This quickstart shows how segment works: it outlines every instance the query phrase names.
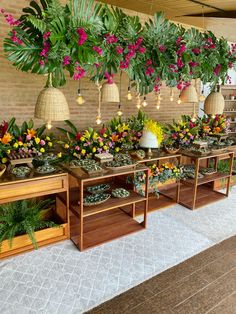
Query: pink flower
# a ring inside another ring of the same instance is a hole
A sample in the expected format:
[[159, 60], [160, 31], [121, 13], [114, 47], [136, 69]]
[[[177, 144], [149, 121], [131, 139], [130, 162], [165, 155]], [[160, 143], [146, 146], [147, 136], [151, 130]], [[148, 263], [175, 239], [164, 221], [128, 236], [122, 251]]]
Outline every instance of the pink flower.
[[177, 60], [177, 64], [178, 68], [183, 68], [184, 67], [184, 63], [182, 59], [183, 58], [178, 58]]
[[177, 87], [178, 90], [182, 90], [183, 86], [183, 83], [181, 82], [179, 82], [176, 87]]
[[97, 69], [100, 65], [99, 63], [94, 63], [94, 65]]
[[5, 10], [1, 8], [0, 11], [3, 15], [5, 12]]
[[11, 36], [11, 40], [15, 43], [20, 45], [24, 44], [22, 43], [24, 42], [17, 37], [17, 32], [14, 30], [12, 30], [12, 34], [14, 35]]
[[113, 84], [113, 79], [114, 75], [112, 74], [108, 74], [110, 73], [106, 72], [105, 71], [104, 76], [107, 80], [108, 84]]
[[11, 26], [19, 26], [21, 23], [21, 21], [14, 19], [14, 18], [11, 14], [7, 13], [5, 15], [5, 11], [6, 10], [2, 9], [0, 11], [3, 15], [4, 14], [5, 19], [7, 23]]
[[40, 140], [39, 144], [42, 146], [44, 146], [46, 144], [44, 140]]
[[146, 62], [146, 66], [148, 66], [152, 65], [152, 60], [150, 59], [149, 58]]
[[128, 50], [133, 50], [134, 52], [137, 48], [136, 45], [132, 44], [129, 44], [128, 46]]
[[118, 39], [115, 35], [113, 35], [108, 34], [104, 36], [106, 36], [106, 43], [109, 44], [115, 43], [119, 40]]
[[123, 69], [127, 69], [129, 66], [129, 61], [125, 60], [127, 61], [121, 61], [120, 64], [120, 68]]
[[155, 92], [159, 92], [160, 88], [160, 86], [156, 84], [154, 86], [154, 90]]
[[85, 41], [86, 41], [88, 37], [84, 29], [85, 28], [79, 28], [78, 27], [77, 32], [79, 36], [78, 45], [83, 45]]
[[68, 56], [64, 56], [63, 60], [62, 64], [63, 62], [63, 66], [69, 65], [70, 63], [70, 56], [66, 55]]
[[51, 34], [50, 30], [49, 32], [44, 33], [43, 35], [43, 39], [47, 40], [50, 36]]
[[201, 50], [200, 52], [200, 48], [194, 48], [193, 47], [192, 52], [196, 55], [200, 54]]
[[159, 48], [158, 48], [161, 53], [165, 52], [166, 51], [166, 47], [164, 45], [160, 45]]
[[29, 133], [26, 137], [26, 140], [30, 141], [31, 139], [31, 135]]
[[46, 42], [43, 43], [44, 48], [43, 49], [40, 53], [40, 56], [42, 56], [46, 58], [48, 57], [48, 53], [50, 49], [50, 43]]
[[222, 65], [220, 64], [218, 64], [214, 69], [213, 71], [216, 76], [219, 76], [221, 71]]
[[178, 47], [181, 43], [183, 39], [182, 37], [178, 37], [176, 41], [176, 45], [178, 45]]
[[79, 152], [80, 148], [79, 146], [75, 146], [75, 150], [78, 150]]
[[147, 68], [145, 72], [145, 73], [147, 76], [151, 76], [154, 72], [154, 68], [150, 66], [150, 67]]
[[117, 46], [116, 49], [116, 53], [118, 54], [122, 54], [123, 52], [123, 48], [121, 46]]
[[86, 71], [81, 67], [78, 65], [77, 67], [76, 65], [75, 71], [76, 71], [73, 76], [74, 81], [75, 80], [78, 80], [85, 76]]
[[228, 65], [229, 68], [233, 68], [233, 62], [229, 62]]
[[139, 50], [140, 53], [143, 54], [146, 52], [146, 48], [144, 47], [140, 47]]
[[186, 48], [186, 45], [184, 44], [182, 44], [179, 48], [177, 52], [176, 52], [178, 56], [183, 56], [181, 55], [185, 52]]
[[187, 64], [189, 64], [189, 66], [193, 68], [199, 66], [199, 63], [197, 62], [191, 61]]
[[45, 64], [44, 60], [39, 60], [39, 62], [40, 66], [44, 66]]
[[140, 46], [142, 44], [143, 40], [143, 38], [141, 37], [139, 37], [136, 42], [136, 44], [135, 42], [136, 46]]
[[96, 52], [101, 56], [103, 53], [103, 52], [102, 48], [98, 47], [99, 46], [95, 46], [94, 45], [93, 50]]
[[135, 51], [134, 50], [130, 50], [125, 57], [126, 61], [128, 61], [135, 56]]

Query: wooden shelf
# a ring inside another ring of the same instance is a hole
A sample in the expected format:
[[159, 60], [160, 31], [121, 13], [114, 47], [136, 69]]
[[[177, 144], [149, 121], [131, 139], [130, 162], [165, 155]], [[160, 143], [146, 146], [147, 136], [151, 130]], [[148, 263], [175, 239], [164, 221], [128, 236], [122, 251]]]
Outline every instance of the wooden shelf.
[[[220, 173], [218, 172], [210, 175], [206, 175], [202, 178], [199, 178], [197, 184], [198, 186], [201, 185], [215, 181], [215, 180], [229, 178], [230, 176], [231, 175], [224, 173]], [[185, 183], [190, 184], [194, 184], [194, 179], [187, 179], [182, 181], [183, 185]]]
[[[198, 187], [197, 196], [194, 210], [199, 208], [226, 198], [227, 198], [227, 196], [217, 191], [212, 190], [212, 187], [205, 185], [203, 185]], [[181, 185], [180, 194], [179, 204], [180, 204], [190, 209], [192, 209], [192, 204], [194, 192], [193, 186], [185, 185]], [[175, 191], [173, 189], [172, 193], [174, 194]]]
[[[134, 203], [146, 201], [146, 198], [133, 191], [128, 191], [130, 192], [130, 196], [126, 198], [115, 198], [111, 196], [111, 198], [105, 202], [101, 204], [92, 206], [84, 206], [83, 209], [83, 217], [87, 217], [90, 216], [95, 215], [102, 212], [108, 211], [112, 209], [121, 207], [129, 205]], [[77, 194], [74, 190], [73, 194], [70, 194], [70, 201], [71, 207], [74, 211], [79, 212], [78, 197], [78, 191]]]
[[[101, 213], [95, 216], [85, 218], [83, 226], [83, 250], [88, 249], [92, 247], [97, 246], [101, 244], [127, 235], [136, 232], [140, 231], [145, 229], [141, 222], [139, 223], [123, 211], [119, 209], [114, 209], [109, 211]], [[79, 236], [75, 232], [80, 226], [78, 219], [71, 213], [71, 239], [77, 247], [80, 247], [80, 240]]]
[[225, 110], [222, 112], [227, 113], [231, 113], [236, 114], [236, 110], [234, 111], [229, 111]]
[[233, 100], [229, 99], [225, 99], [225, 102], [236, 102], [236, 99]]

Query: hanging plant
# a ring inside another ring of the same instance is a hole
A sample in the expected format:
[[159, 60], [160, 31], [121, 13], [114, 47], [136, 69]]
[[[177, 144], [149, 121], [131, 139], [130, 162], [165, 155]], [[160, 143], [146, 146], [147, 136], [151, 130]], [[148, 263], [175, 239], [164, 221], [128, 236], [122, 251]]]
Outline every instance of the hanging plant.
[[18, 69], [22, 71], [41, 74], [52, 73], [54, 86], [63, 86], [66, 82], [64, 71], [68, 71], [74, 80], [79, 80], [85, 75], [95, 82], [102, 81], [106, 72], [111, 76], [121, 70], [126, 72], [132, 82], [139, 85], [139, 94], [146, 94], [153, 90], [158, 91], [163, 80], [168, 86], [181, 88], [185, 84], [196, 78], [200, 78], [204, 84], [208, 82], [215, 86], [221, 79], [223, 83], [228, 79], [227, 74], [227, 69], [235, 66], [236, 54], [235, 45], [229, 46], [224, 38], [217, 39], [212, 32], [200, 32], [193, 28], [188, 30], [165, 19], [162, 13], [158, 13], [142, 26], [139, 17], [127, 15], [120, 9], [98, 3], [94, 4], [94, 0], [71, 0], [64, 6], [57, 0], [34, 0], [30, 2], [30, 6], [23, 9], [23, 14], [17, 21], [2, 9], [1, 12], [12, 29], [9, 33], [9, 37], [4, 40], [4, 49], [10, 62]]

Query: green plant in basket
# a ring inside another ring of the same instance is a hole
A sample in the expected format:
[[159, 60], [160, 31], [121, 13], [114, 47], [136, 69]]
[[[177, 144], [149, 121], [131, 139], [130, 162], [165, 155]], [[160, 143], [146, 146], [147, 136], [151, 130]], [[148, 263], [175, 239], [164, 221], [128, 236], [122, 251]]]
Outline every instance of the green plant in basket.
[[52, 204], [52, 200], [23, 200], [4, 204], [0, 206], [0, 250], [3, 240], [9, 240], [9, 245], [11, 248], [15, 237], [19, 235], [28, 234], [29, 237], [35, 249], [39, 248], [38, 247], [35, 237], [35, 231], [51, 227], [58, 227], [58, 225], [52, 221], [45, 219], [45, 212], [49, 210]]

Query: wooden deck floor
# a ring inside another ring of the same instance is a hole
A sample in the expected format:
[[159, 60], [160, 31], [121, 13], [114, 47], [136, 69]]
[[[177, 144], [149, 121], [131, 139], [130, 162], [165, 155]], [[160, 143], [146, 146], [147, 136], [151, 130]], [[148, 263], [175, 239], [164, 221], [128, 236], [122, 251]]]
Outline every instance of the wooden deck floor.
[[88, 312], [90, 314], [105, 314], [109, 313], [118, 314], [120, 313], [151, 314], [155, 313], [160, 314], [171, 314], [175, 313], [190, 314], [236, 314], [236, 235], [206, 250], [178, 265], [152, 278]]

